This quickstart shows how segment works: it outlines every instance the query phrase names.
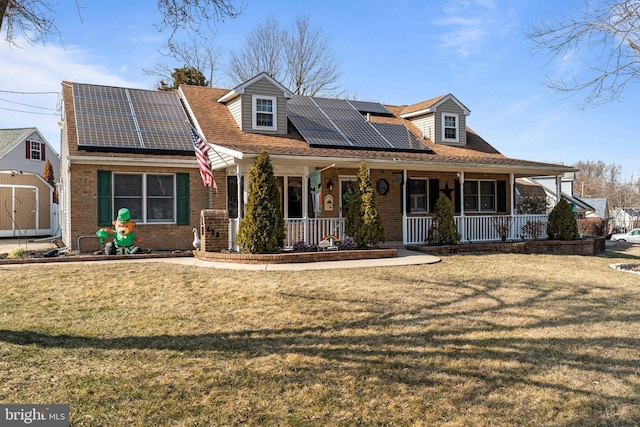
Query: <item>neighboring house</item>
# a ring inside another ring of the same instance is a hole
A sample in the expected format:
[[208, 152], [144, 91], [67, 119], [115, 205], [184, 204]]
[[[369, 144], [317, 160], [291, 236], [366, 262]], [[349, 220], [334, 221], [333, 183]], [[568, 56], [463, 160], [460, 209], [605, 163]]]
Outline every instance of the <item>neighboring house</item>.
[[[260, 152], [267, 151], [274, 168], [286, 225], [286, 247], [302, 240], [313, 245], [329, 234], [344, 238], [344, 222], [360, 161], [366, 161], [376, 192], [388, 244], [424, 243], [436, 200], [442, 193], [451, 199], [462, 241], [501, 240], [494, 226], [495, 215], [512, 216], [511, 239], [521, 235], [520, 229], [528, 220], [546, 220], [546, 215], [514, 215], [515, 179], [534, 176], [554, 176], [558, 181], [564, 173], [575, 171], [572, 167], [507, 158], [466, 126], [470, 110], [451, 94], [407, 106], [385, 106], [379, 103], [294, 95], [264, 72], [231, 90], [181, 85], [178, 94], [72, 83], [63, 83], [64, 116], [62, 146], [63, 172], [63, 239], [69, 244], [95, 233], [96, 229], [114, 218], [119, 206], [134, 207], [138, 231], [148, 249], [187, 249], [192, 242], [191, 227], [200, 225], [200, 210], [210, 208], [228, 211], [228, 248], [237, 249], [235, 238], [248, 194], [248, 172]], [[219, 188], [215, 194], [204, 187], [197, 168], [186, 115], [211, 146], [209, 156]], [[323, 192], [323, 211], [314, 210], [309, 193], [309, 176], [320, 169]]]
[[0, 237], [16, 237], [47, 236], [58, 235], [58, 205], [52, 202], [54, 189], [39, 174], [14, 171], [0, 171], [0, 230]]
[[625, 207], [623, 208], [615, 208], [612, 214], [613, 218], [613, 227], [625, 231], [629, 231], [634, 228], [640, 227], [640, 208]]
[[32, 128], [0, 129], [0, 171], [20, 171], [43, 175], [46, 160], [49, 160], [53, 168], [55, 180], [59, 179], [60, 165], [60, 160], [56, 152], [38, 130], [34, 127]]
[[595, 210], [586, 214], [585, 217], [587, 218], [594, 217], [599, 218], [603, 220], [605, 225], [605, 230], [608, 229], [609, 221], [614, 218], [610, 213], [608, 204], [608, 200], [605, 198], [590, 198], [578, 197], [576, 196], [577, 199], [590, 206]]
[[585, 218], [594, 214], [596, 209], [573, 194], [573, 186], [575, 175], [573, 171], [562, 174], [559, 180], [554, 176], [541, 176], [525, 178], [524, 181], [541, 185], [546, 193], [548, 212], [551, 212], [557, 203], [558, 199], [558, 191], [560, 191], [560, 195], [569, 202], [579, 218]]

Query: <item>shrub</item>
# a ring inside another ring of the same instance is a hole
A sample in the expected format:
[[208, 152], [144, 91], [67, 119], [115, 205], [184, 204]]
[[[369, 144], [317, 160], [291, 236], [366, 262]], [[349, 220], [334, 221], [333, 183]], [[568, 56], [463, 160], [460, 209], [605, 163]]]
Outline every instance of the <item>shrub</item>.
[[542, 221], [533, 221], [529, 220], [525, 225], [523, 225], [521, 230], [523, 239], [527, 238], [530, 239], [537, 240], [541, 238], [545, 231], [545, 223]]
[[374, 189], [371, 183], [370, 175], [365, 162], [361, 162], [358, 173], [355, 193], [349, 205], [346, 220], [346, 231], [348, 235], [352, 236], [358, 246], [363, 246], [374, 245], [385, 240], [384, 228], [376, 205], [376, 198]]
[[304, 240], [298, 242], [293, 245], [293, 251], [300, 252], [304, 252], [310, 250], [310, 246], [308, 246]]
[[357, 245], [353, 238], [346, 236], [341, 242], [339, 246], [339, 249], [346, 250], [352, 250], [357, 248]]
[[245, 210], [245, 216], [240, 225], [237, 238], [237, 242], [243, 252], [252, 253], [270, 253], [274, 252], [283, 246], [285, 234], [284, 227], [284, 221], [281, 211], [279, 195], [272, 166], [268, 154], [263, 151], [257, 158], [249, 173], [248, 198]]
[[26, 254], [25, 250], [22, 248], [15, 248], [8, 253], [7, 258], [12, 259], [23, 258], [27, 255]]
[[553, 209], [549, 215], [549, 219], [547, 229], [547, 233], [550, 239], [559, 240], [575, 240], [578, 236], [578, 230], [575, 218], [570, 205], [565, 198], [561, 198]]
[[493, 221], [494, 227], [497, 232], [500, 236], [502, 242], [505, 242], [508, 236], [511, 229], [511, 217], [507, 215], [501, 215], [493, 217]]
[[605, 236], [605, 223], [603, 219], [599, 218], [584, 218], [577, 220], [578, 232], [583, 235], [588, 236]]
[[428, 230], [427, 243], [434, 245], [454, 244], [460, 240], [461, 236], [457, 231], [455, 224], [450, 200], [445, 195], [441, 194], [436, 203], [432, 223]]
[[521, 196], [518, 200], [516, 207], [516, 211], [520, 214], [546, 214], [548, 205], [545, 197]]

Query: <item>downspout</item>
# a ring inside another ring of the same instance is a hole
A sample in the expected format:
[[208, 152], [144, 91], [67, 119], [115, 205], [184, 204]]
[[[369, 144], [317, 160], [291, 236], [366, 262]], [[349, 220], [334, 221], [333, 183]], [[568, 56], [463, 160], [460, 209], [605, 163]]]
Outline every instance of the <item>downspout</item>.
[[466, 229], [465, 225], [464, 204], [464, 171], [458, 172], [460, 195], [459, 193], [460, 203], [460, 233], [462, 242], [466, 241]]
[[560, 175], [556, 175], [556, 206], [560, 201], [562, 192], [561, 187], [561, 175], [559, 174]]

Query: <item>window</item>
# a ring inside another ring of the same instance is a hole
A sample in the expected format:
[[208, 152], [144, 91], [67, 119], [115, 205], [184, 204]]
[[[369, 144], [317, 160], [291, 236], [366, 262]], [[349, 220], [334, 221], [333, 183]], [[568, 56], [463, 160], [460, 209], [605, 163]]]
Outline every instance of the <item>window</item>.
[[286, 214], [285, 218], [302, 218], [303, 214], [302, 201], [303, 201], [302, 182], [302, 177], [298, 176], [276, 176], [276, 185], [279, 191], [281, 208]]
[[42, 142], [38, 141], [31, 141], [27, 140], [26, 143], [26, 158], [28, 159], [40, 161], [45, 161], [45, 146]]
[[[227, 206], [229, 214], [229, 218], [233, 219], [243, 215], [243, 202], [242, 198], [238, 198], [238, 176], [227, 176]], [[240, 181], [240, 189], [243, 189], [244, 181], [244, 176], [241, 176]]]
[[417, 212], [426, 213], [427, 211], [427, 179], [409, 179], [409, 196], [408, 200], [409, 204], [409, 212], [412, 213], [419, 213]]
[[464, 182], [464, 210], [470, 212], [496, 212], [496, 185], [495, 181], [470, 180]]
[[253, 129], [260, 129], [275, 130], [277, 129], [276, 122], [277, 121], [276, 114], [276, 97], [253, 95], [252, 99], [253, 101]]
[[458, 142], [458, 134], [459, 122], [457, 114], [451, 114], [443, 113], [442, 118], [443, 126], [442, 135], [443, 141], [454, 142]]
[[113, 174], [113, 213], [117, 212], [120, 208], [125, 207], [130, 210], [132, 220], [145, 223], [174, 223], [176, 209], [174, 175], [146, 174]]

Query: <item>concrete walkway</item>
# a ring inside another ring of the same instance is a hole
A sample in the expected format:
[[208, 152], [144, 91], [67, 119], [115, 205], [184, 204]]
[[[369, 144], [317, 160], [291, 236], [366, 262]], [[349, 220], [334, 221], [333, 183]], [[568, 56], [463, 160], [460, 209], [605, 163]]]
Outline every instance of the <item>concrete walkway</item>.
[[321, 262], [305, 263], [271, 264], [246, 264], [210, 261], [206, 261], [195, 258], [180, 258], [150, 259], [144, 261], [146, 262], [161, 262], [179, 264], [198, 267], [209, 268], [262, 271], [292, 271], [315, 270], [374, 267], [397, 266], [432, 264], [437, 263], [442, 260], [435, 256], [399, 248], [397, 257], [393, 258], [387, 258], [356, 260], [330, 261]]
[[[84, 263], [102, 263], [109, 262], [128, 263], [141, 262], [145, 263], [154, 262], [170, 263], [196, 267], [207, 268], [261, 271], [292, 271], [315, 270], [393, 266], [432, 264], [442, 261], [438, 257], [414, 251], [399, 248], [397, 258], [387, 258], [356, 260], [332, 261], [308, 263], [268, 264], [246, 264], [200, 260], [194, 257], [152, 258], [124, 260], [78, 261]], [[19, 247], [29, 251], [44, 251], [57, 247], [50, 241], [30, 241], [14, 239], [0, 239], [0, 253], [7, 253]], [[23, 265], [41, 265], [39, 264], [19, 264]], [[63, 263], [67, 264], [73, 261]]]

